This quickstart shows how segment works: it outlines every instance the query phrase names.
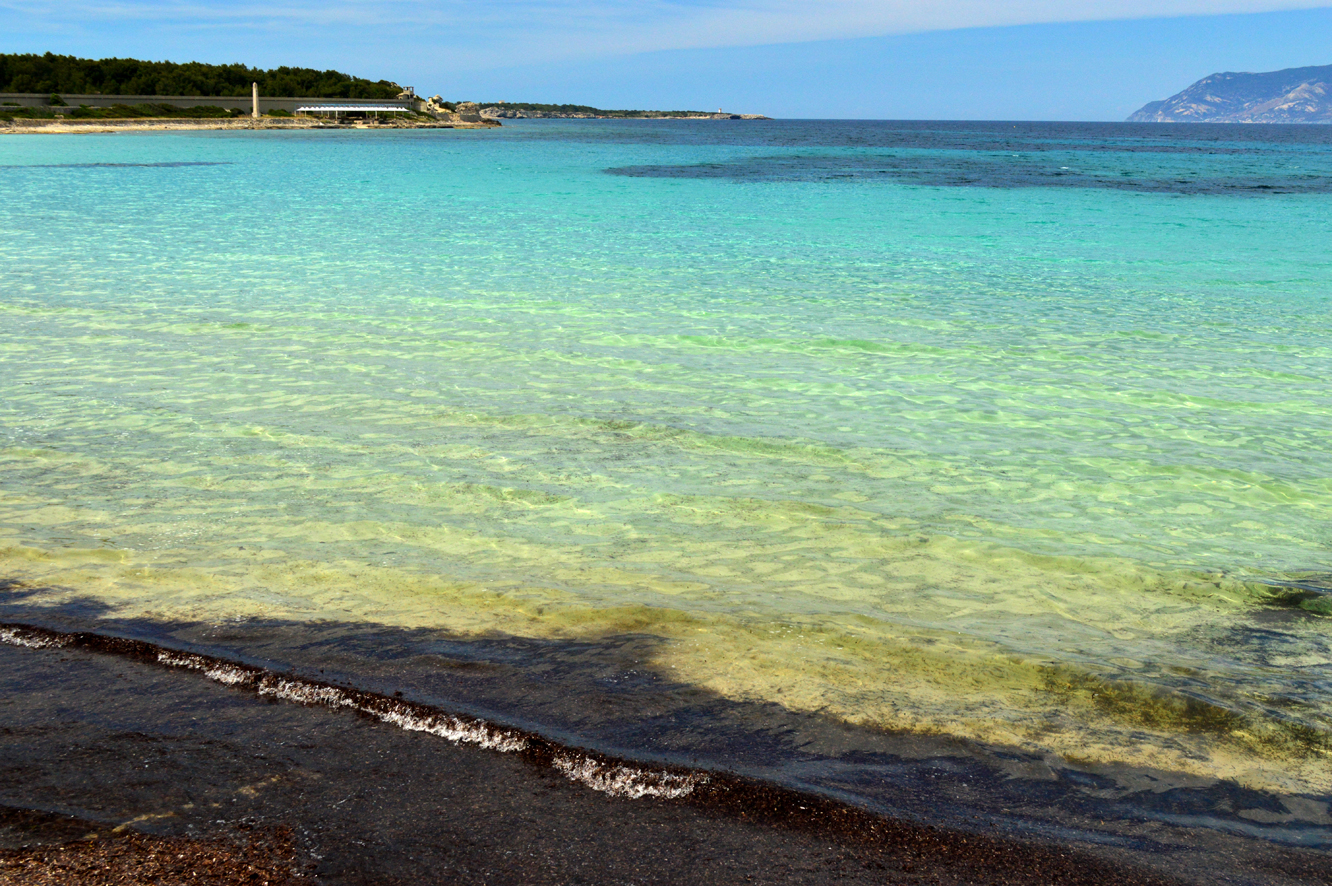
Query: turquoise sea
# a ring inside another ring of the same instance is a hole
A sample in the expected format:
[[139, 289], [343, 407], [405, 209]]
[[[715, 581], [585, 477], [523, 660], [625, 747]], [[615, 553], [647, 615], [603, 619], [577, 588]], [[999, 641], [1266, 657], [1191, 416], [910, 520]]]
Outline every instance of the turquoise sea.
[[510, 121], [497, 131], [216, 132], [4, 137], [0, 155], [0, 578], [18, 581], [27, 607], [89, 607], [126, 623], [342, 623], [568, 643], [634, 635], [652, 639], [642, 670], [726, 701], [764, 705], [879, 730], [1024, 749], [1073, 766], [1133, 767], [1303, 799], [1314, 823], [1332, 791], [1332, 137], [1327, 127], [700, 121]]

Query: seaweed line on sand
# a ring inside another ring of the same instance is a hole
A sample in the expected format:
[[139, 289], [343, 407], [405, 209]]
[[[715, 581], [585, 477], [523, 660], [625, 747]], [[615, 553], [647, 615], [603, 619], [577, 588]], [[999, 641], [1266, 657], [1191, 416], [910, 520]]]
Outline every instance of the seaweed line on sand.
[[563, 774], [566, 778], [612, 796], [630, 799], [679, 799], [689, 795], [709, 777], [697, 772], [644, 768], [585, 750], [562, 748], [537, 735], [514, 729], [499, 727], [481, 719], [443, 712], [427, 705], [291, 675], [274, 674], [263, 669], [202, 654], [175, 651], [141, 641], [106, 636], [89, 632], [63, 633], [33, 626], [0, 624], [0, 642], [27, 648], [72, 648], [127, 657], [150, 664], [195, 671], [206, 678], [229, 687], [247, 689], [265, 697], [306, 705], [351, 710], [407, 731], [424, 732], [444, 739], [503, 753], [517, 753]]

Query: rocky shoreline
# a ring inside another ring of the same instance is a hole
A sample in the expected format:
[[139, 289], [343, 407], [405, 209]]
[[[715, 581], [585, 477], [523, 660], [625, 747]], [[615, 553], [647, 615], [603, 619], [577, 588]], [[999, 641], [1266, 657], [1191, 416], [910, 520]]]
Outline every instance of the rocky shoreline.
[[494, 106], [480, 108], [480, 117], [487, 119], [660, 119], [683, 120], [767, 120], [772, 118], [758, 114], [734, 114], [723, 112], [712, 114], [696, 114], [657, 113], [647, 112], [640, 114], [629, 115], [616, 113], [556, 112]]
[[193, 118], [177, 117], [75, 118], [61, 117], [16, 117], [11, 120], [0, 119], [0, 134], [35, 134], [145, 132], [207, 130], [410, 129], [476, 129], [500, 126], [503, 119], [657, 119], [684, 120], [766, 120], [771, 118], [757, 114], [665, 112], [581, 111], [546, 110], [532, 107], [491, 105], [483, 107], [471, 102], [445, 103], [438, 95], [425, 100], [420, 113], [413, 118], [343, 119], [309, 116]]

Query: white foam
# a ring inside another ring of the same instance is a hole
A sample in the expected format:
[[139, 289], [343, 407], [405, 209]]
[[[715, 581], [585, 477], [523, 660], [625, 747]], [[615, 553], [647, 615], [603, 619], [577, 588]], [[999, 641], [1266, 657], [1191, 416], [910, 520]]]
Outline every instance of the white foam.
[[281, 678], [211, 661], [200, 656], [163, 651], [158, 654], [158, 663], [199, 671], [208, 678], [229, 686], [252, 685], [260, 695], [303, 704], [352, 709], [408, 731], [424, 732], [458, 743], [472, 744], [488, 749], [508, 753], [525, 750], [529, 743], [519, 735], [491, 726], [483, 721], [471, 722], [445, 715], [420, 715], [404, 705], [387, 700], [377, 703], [361, 703], [353, 693], [332, 686], [320, 685], [292, 678]]
[[260, 695], [273, 697], [302, 704], [321, 705], [335, 708], [346, 707], [356, 709], [362, 709], [348, 693], [335, 687], [317, 685], [298, 680], [265, 676], [259, 683], [257, 690]]
[[162, 651], [158, 655], [158, 662], [173, 667], [182, 667], [201, 671], [210, 679], [231, 686], [254, 683], [255, 676], [252, 672], [236, 667], [212, 662], [199, 656]]
[[660, 770], [647, 770], [616, 764], [603, 764], [588, 758], [580, 758], [569, 755], [556, 755], [554, 764], [566, 777], [593, 789], [613, 796], [634, 799], [649, 797], [665, 799], [676, 799], [686, 796], [707, 779], [703, 776], [694, 774], [680, 775]]
[[[458, 744], [465, 743], [504, 753], [522, 752], [530, 745], [525, 737], [478, 720], [470, 722], [446, 714], [420, 714], [407, 705], [387, 699], [369, 698], [332, 686], [263, 674], [254, 670], [218, 662], [196, 655], [162, 650], [156, 657], [160, 664], [197, 671], [210, 680], [229, 686], [252, 686], [258, 694], [297, 703], [355, 710], [407, 731], [425, 732]], [[674, 773], [599, 762], [590, 758], [564, 753], [555, 755], [552, 765], [570, 780], [615, 797], [677, 799], [688, 795], [708, 779], [704, 775]], [[5, 628], [0, 629], [0, 641], [30, 648], [62, 647], [71, 642], [70, 638], [32, 635]]]
[[60, 637], [49, 637], [38, 635], [32, 635], [20, 632], [10, 628], [1, 628], [0, 633], [0, 641], [11, 645], [35, 649], [48, 648], [58, 648], [66, 645], [70, 642], [70, 638]]
[[421, 731], [445, 738], [456, 743], [471, 743], [481, 747], [506, 753], [519, 752], [529, 747], [527, 740], [506, 731], [496, 729], [483, 722], [468, 723], [453, 717], [431, 715], [424, 717], [405, 711], [369, 711], [380, 720], [410, 731]]

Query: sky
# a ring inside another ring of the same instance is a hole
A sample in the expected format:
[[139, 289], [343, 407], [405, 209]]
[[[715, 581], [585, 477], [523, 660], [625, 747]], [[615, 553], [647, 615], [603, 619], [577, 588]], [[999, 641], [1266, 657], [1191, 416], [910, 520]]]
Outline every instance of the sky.
[[387, 79], [453, 100], [563, 102], [609, 107], [717, 110], [806, 118], [1069, 120], [1120, 120], [1148, 101], [1165, 98], [1210, 73], [1332, 64], [1332, 3], [1327, 0], [808, 0], [217, 0], [0, 0], [0, 52], [51, 52], [82, 56], [332, 68], [372, 79]]

